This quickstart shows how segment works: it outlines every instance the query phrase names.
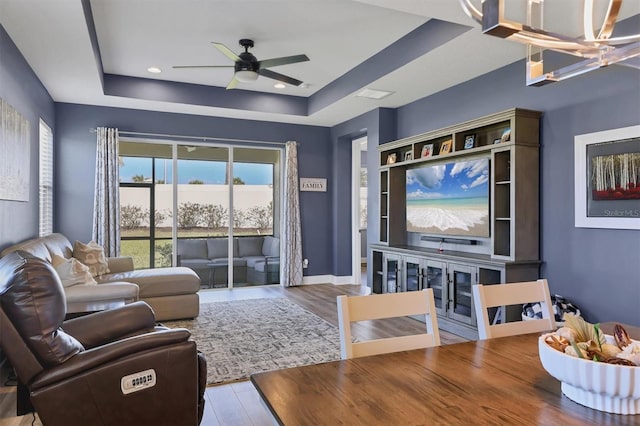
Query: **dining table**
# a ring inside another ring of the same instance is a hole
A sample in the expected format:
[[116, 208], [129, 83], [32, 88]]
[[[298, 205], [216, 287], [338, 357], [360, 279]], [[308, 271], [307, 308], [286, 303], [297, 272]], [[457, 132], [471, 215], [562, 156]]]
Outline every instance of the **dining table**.
[[[640, 425], [640, 415], [621, 415], [595, 410], [574, 402], [561, 393], [561, 383], [543, 368], [538, 356], [538, 342], [541, 332], [484, 340], [471, 341], [422, 349], [349, 359], [253, 374], [250, 379], [276, 422], [282, 425], [554, 425]], [[622, 324], [633, 339], [640, 339], [640, 327]], [[610, 335], [615, 323], [602, 323], [601, 329]]]

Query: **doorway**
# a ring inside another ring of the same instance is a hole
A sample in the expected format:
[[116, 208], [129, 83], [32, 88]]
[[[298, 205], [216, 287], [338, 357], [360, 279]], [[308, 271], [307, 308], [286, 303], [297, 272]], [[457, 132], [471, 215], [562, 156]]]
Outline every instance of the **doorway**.
[[366, 285], [367, 234], [367, 163], [366, 159], [367, 155], [367, 137], [365, 136], [352, 140], [352, 277], [355, 284]]

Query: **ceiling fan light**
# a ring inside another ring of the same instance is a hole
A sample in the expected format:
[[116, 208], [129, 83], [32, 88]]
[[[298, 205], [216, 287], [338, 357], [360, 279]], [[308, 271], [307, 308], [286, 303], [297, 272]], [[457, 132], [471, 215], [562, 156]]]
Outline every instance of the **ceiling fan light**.
[[240, 70], [235, 72], [235, 78], [241, 82], [252, 82], [258, 79], [258, 73], [254, 71], [246, 70]]

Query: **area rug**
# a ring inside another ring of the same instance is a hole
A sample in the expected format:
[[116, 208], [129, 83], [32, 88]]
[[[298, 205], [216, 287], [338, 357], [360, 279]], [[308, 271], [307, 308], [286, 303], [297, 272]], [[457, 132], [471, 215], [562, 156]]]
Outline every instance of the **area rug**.
[[285, 298], [265, 298], [201, 304], [199, 316], [193, 320], [164, 322], [170, 328], [183, 327], [190, 330], [199, 350], [205, 354], [208, 366], [208, 384], [217, 384], [246, 379], [252, 374], [267, 371], [291, 367], [321, 363], [340, 359], [339, 328]]

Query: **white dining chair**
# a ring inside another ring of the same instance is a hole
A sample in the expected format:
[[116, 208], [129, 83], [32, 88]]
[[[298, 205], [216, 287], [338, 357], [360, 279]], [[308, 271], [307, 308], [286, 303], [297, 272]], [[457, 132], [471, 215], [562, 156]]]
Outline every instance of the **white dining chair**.
[[[430, 347], [440, 345], [440, 340], [434, 301], [433, 289], [424, 289], [426, 290], [397, 293], [378, 294], [363, 296], [337, 296], [337, 303], [341, 349], [341, 358], [345, 359]], [[355, 322], [409, 316], [413, 315], [424, 316], [425, 324], [425, 333], [387, 338], [353, 342], [351, 324]]]
[[[479, 335], [479, 339], [486, 339], [553, 330], [555, 326], [555, 320], [547, 279], [540, 279], [536, 281], [489, 285], [474, 285], [472, 289]], [[506, 306], [523, 304], [541, 302], [542, 318], [492, 324], [489, 315], [488, 308], [499, 308], [503, 314], [503, 318], [506, 317], [504, 310]]]

